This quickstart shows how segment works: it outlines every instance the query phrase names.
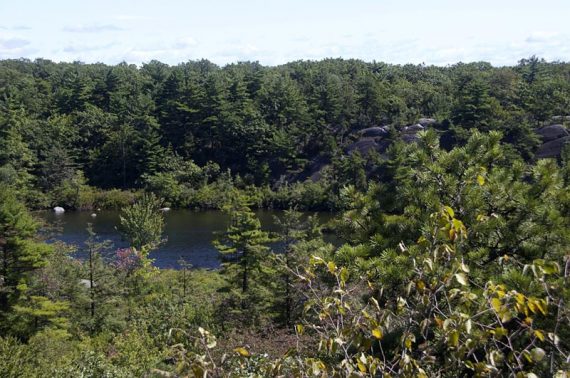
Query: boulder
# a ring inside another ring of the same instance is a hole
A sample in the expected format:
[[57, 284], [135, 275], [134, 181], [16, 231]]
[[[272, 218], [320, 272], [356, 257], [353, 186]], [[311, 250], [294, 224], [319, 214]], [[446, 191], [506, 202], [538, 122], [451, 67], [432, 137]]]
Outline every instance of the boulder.
[[413, 143], [419, 140], [419, 138], [416, 134], [412, 133], [405, 133], [407, 134], [402, 134], [401, 137], [402, 141], [403, 141], [408, 144]]
[[536, 132], [541, 138], [543, 142], [549, 142], [561, 138], [565, 137], [570, 135], [568, 131], [564, 126], [559, 124], [545, 126], [536, 130]]
[[53, 208], [53, 210], [56, 214], [60, 214], [65, 212], [65, 209], [62, 207], [57, 206]]
[[160, 208], [160, 211], [163, 212], [167, 212], [171, 210], [172, 209], [168, 207], [167, 207]]
[[416, 133], [424, 130], [424, 126], [418, 123], [418, 124], [406, 126], [403, 128], [402, 132], [407, 134], [414, 133], [414, 134]]
[[361, 136], [363, 137], [370, 138], [374, 138], [383, 137], [389, 134], [389, 128], [388, 126], [384, 126], [382, 127], [372, 127], [361, 130], [360, 131]]
[[570, 143], [570, 136], [564, 136], [566, 137], [559, 138], [545, 143], [541, 145], [535, 155], [536, 158], [554, 158], [559, 157], [561, 153], [563, 148], [566, 144]]
[[424, 127], [437, 123], [436, 119], [432, 118], [420, 118], [417, 123], [422, 126]]

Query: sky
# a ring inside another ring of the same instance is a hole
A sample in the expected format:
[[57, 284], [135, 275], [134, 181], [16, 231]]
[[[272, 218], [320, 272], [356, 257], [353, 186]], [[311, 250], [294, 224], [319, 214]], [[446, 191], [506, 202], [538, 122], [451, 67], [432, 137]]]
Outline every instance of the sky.
[[137, 0], [0, 0], [0, 59], [25, 58], [43, 58], [58, 61], [116, 64], [123, 61], [136, 64], [157, 60], [173, 65], [182, 62], [204, 58], [220, 65], [242, 61], [257, 61], [265, 65], [277, 65], [296, 60], [313, 60], [342, 57], [401, 64], [449, 65], [459, 62], [487, 61], [497, 66], [516, 64], [519, 60], [534, 55], [548, 60], [570, 61], [570, 0], [467, 0], [236, 0]]

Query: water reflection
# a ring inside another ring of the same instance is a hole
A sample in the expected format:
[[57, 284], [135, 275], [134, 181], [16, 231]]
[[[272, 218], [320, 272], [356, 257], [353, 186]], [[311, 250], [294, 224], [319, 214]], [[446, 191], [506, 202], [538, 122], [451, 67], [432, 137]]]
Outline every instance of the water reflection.
[[[189, 210], [173, 210], [165, 213], [166, 226], [165, 231], [166, 240], [157, 250], [152, 252], [150, 257], [155, 259], [155, 266], [162, 268], [179, 268], [179, 260], [183, 260], [196, 268], [217, 268], [220, 264], [218, 252], [212, 245], [215, 232], [225, 231], [229, 219], [227, 215], [219, 211], [205, 211], [197, 212]], [[62, 214], [56, 214], [52, 212], [45, 212], [39, 213], [40, 217], [46, 220], [47, 224], [58, 229], [51, 240], [58, 240], [81, 247], [88, 237], [86, 229], [88, 223], [92, 223], [99, 240], [110, 240], [115, 248], [123, 248], [128, 246], [116, 228], [119, 224], [119, 211], [100, 211], [94, 218], [91, 212], [66, 212]], [[269, 231], [278, 231], [273, 216], [279, 216], [283, 213], [279, 211], [258, 211], [257, 214], [262, 224], [263, 229]], [[328, 213], [317, 214], [322, 222], [326, 222], [334, 216]], [[272, 246], [278, 249], [279, 245]]]

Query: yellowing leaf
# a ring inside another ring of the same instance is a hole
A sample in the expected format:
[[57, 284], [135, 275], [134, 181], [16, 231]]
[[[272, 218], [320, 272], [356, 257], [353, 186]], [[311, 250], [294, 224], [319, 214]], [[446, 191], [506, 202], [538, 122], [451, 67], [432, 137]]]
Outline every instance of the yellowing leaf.
[[343, 282], [345, 282], [347, 281], [349, 276], [349, 272], [347, 268], [345, 267], [343, 267], [340, 272], [340, 277]]
[[454, 216], [454, 212], [452, 208], [448, 206], [444, 206], [444, 209], [451, 218], [455, 217]]
[[483, 186], [485, 183], [485, 179], [482, 175], [478, 175], [477, 177], [477, 181], [480, 186]]
[[382, 337], [382, 333], [380, 329], [378, 328], [376, 328], [372, 330], [372, 335], [377, 339], [381, 339]]
[[501, 310], [502, 304], [500, 300], [501, 299], [496, 298], [492, 298], [491, 300], [491, 304], [493, 308], [496, 312], [499, 312]]
[[250, 355], [250, 354], [246, 349], [242, 347], [237, 347], [239, 348], [235, 348], [234, 351], [235, 352], [239, 354], [244, 357], [249, 357]]
[[508, 330], [502, 327], [496, 327], [494, 331], [496, 338], [500, 338], [508, 335]]
[[543, 332], [539, 330], [535, 330], [534, 333], [534, 334], [540, 341], [544, 341], [545, 339], [544, 333]]
[[331, 262], [328, 262], [327, 266], [330, 273], [334, 273], [336, 268], [336, 266], [334, 262], [330, 261]]
[[547, 305], [545, 300], [543, 299], [541, 299], [536, 301], [536, 305], [540, 312], [544, 315], [548, 314], [547, 313]]

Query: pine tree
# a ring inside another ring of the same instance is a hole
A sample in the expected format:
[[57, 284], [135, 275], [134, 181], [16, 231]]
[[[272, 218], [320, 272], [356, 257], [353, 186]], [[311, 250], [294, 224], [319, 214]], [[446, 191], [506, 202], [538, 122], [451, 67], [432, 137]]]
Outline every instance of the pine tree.
[[249, 199], [244, 195], [236, 193], [231, 203], [225, 206], [224, 211], [230, 216], [230, 222], [227, 230], [214, 241], [214, 245], [220, 252], [222, 256], [222, 274], [227, 278], [228, 288], [232, 295], [240, 299], [240, 306], [242, 310], [249, 309], [253, 316], [259, 313], [255, 309], [256, 305], [268, 306], [267, 298], [260, 299], [264, 281], [267, 277], [267, 265], [270, 249], [267, 244], [272, 241], [268, 232], [262, 230], [260, 222], [249, 206]]
[[287, 209], [281, 217], [274, 216], [278, 228], [279, 239], [283, 244], [283, 253], [276, 256], [280, 266], [279, 270], [282, 276], [282, 285], [280, 285], [277, 296], [282, 296], [281, 304], [283, 309], [283, 318], [286, 325], [291, 326], [295, 315], [296, 305], [299, 300], [296, 285], [296, 281], [295, 270], [304, 265], [302, 259], [310, 253], [315, 253], [314, 249], [309, 252], [305, 250], [303, 243], [312, 240], [319, 239], [321, 235], [316, 217], [312, 216], [305, 217], [302, 213], [294, 209]]
[[0, 318], [4, 318], [12, 307], [27, 290], [29, 273], [45, 265], [47, 256], [52, 253], [52, 246], [34, 240], [38, 225], [26, 209], [24, 205], [17, 201], [15, 194], [12, 190], [4, 186], [0, 186]]

